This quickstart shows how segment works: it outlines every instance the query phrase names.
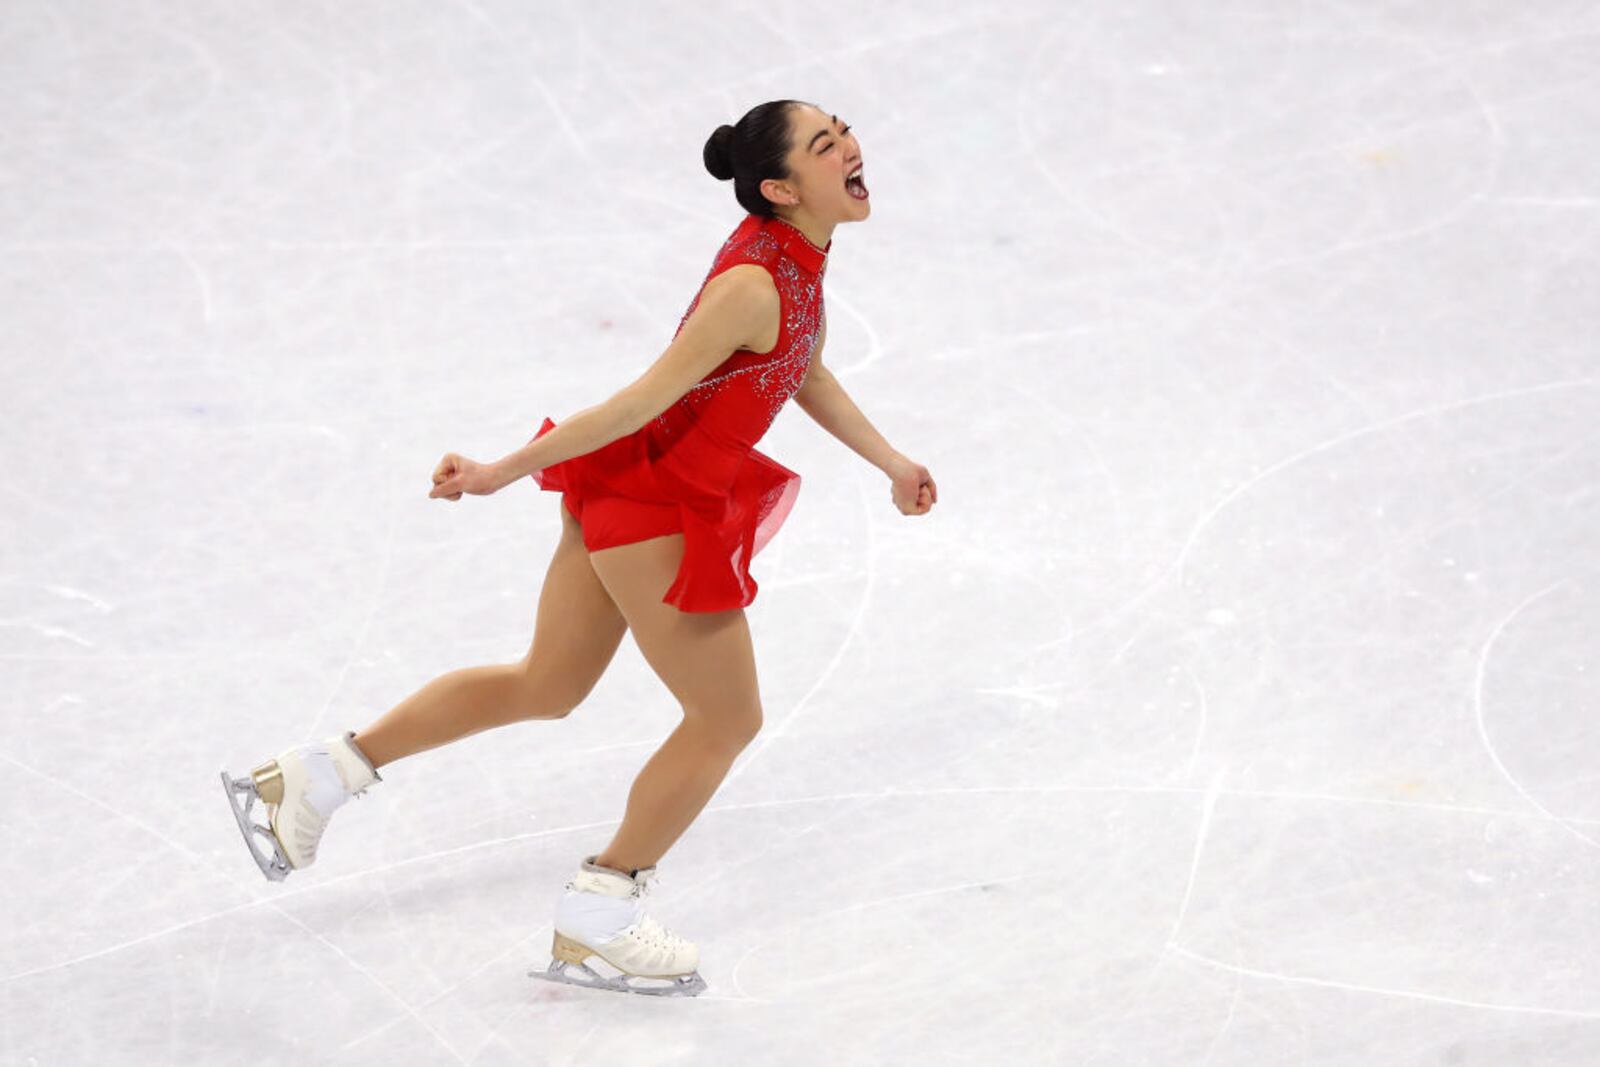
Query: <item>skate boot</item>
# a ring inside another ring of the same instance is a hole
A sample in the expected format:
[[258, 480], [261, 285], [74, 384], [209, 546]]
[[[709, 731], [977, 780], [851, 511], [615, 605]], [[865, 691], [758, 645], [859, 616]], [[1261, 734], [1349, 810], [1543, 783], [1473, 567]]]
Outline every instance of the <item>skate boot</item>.
[[[707, 987], [697, 970], [698, 946], [665, 929], [645, 912], [645, 897], [655, 877], [656, 867], [640, 869], [634, 875], [595, 864], [596, 855], [585, 858], [579, 872], [567, 885], [557, 907], [552, 950], [553, 961], [547, 970], [528, 972], [531, 976], [582, 986], [640, 994], [695, 996]], [[592, 969], [586, 961], [597, 958], [620, 973], [605, 976]]]
[[[262, 873], [271, 881], [282, 881], [292, 869], [301, 869], [313, 864], [320, 839], [331, 815], [353, 796], [359, 796], [374, 782], [383, 779], [353, 741], [354, 731], [341, 736], [297, 746], [253, 769], [247, 777], [233, 778], [224, 770], [222, 780], [241, 832]], [[254, 823], [248, 818], [252, 806], [259, 798], [266, 806], [267, 824]], [[256, 848], [252, 838], [259, 833], [271, 853], [264, 854]], [[241, 794], [246, 798], [242, 809], [237, 799]]]

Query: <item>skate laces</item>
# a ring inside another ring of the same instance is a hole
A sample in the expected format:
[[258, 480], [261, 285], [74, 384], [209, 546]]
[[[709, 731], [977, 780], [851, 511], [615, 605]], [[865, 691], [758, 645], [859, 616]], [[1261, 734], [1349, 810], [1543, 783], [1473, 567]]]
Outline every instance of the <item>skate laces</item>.
[[[636, 926], [637, 934], [644, 940], [657, 946], [673, 951], [677, 950], [686, 944], [684, 939], [664, 926], [653, 917], [643, 913]], [[635, 885], [631, 895], [640, 901], [641, 910], [646, 898], [656, 883], [656, 872], [653, 870], [634, 877]]]
[[675, 950], [685, 944], [684, 939], [667, 929], [651, 916], [646, 915], [640, 919], [637, 928], [637, 932], [641, 939], [651, 944], [671, 950]]

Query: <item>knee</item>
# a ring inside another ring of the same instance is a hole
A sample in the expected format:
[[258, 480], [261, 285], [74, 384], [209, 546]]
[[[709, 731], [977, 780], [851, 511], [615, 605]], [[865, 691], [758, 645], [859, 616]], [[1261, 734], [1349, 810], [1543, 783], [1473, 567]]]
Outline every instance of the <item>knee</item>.
[[762, 711], [758, 708], [740, 720], [736, 723], [735, 738], [740, 749], [744, 748], [758, 735], [763, 723]]
[[587, 699], [600, 678], [598, 672], [588, 674], [573, 661], [550, 658], [535, 662], [530, 651], [513, 667], [519, 693], [515, 700], [518, 719], [563, 719]]
[[564, 719], [587, 698], [589, 690], [585, 688], [582, 692], [572, 691], [548, 691], [532, 699], [531, 706], [535, 717], [547, 719]]
[[759, 734], [763, 721], [763, 715], [759, 706], [753, 709], [730, 714], [724, 710], [718, 714], [694, 714], [686, 710], [686, 718], [696, 723], [715, 745], [735, 754], [742, 750]]
[[589, 688], [578, 689], [570, 685], [554, 684], [549, 681], [530, 676], [524, 685], [518, 704], [520, 719], [564, 719], [587, 698]]

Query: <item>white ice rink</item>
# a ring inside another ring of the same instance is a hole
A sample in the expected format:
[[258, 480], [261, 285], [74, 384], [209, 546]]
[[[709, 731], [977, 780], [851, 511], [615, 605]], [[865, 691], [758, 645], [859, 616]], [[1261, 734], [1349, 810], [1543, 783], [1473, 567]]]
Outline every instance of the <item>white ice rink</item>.
[[[0, 20], [0, 487], [0, 1061], [9, 1064], [1098, 1065], [1539, 1067], [1600, 1064], [1600, 10], [1593, 0], [1311, 3], [697, 4], [10, 2]], [[710, 131], [777, 96], [812, 100], [856, 127], [874, 200], [870, 220], [838, 227], [826, 278], [829, 365], [892, 444], [933, 471], [941, 500], [927, 517], [901, 516], [881, 475], [790, 404], [758, 447], [804, 476], [794, 513], [753, 567], [762, 590], [750, 608], [766, 727], [661, 867], [653, 914], [700, 945], [708, 992], [696, 1001], [626, 996], [541, 983], [560, 886], [613, 833], [634, 775], [680, 714], [631, 641], [570, 718], [497, 729], [396, 762], [331, 824], [314, 867], [269, 884], [249, 858], [218, 782], [294, 744], [365, 726], [438, 673], [522, 656], [559, 526], [558, 497], [525, 480], [491, 497], [429, 500], [430, 471], [447, 450], [490, 461], [632, 380], [664, 347], [741, 210], [700, 161]]]

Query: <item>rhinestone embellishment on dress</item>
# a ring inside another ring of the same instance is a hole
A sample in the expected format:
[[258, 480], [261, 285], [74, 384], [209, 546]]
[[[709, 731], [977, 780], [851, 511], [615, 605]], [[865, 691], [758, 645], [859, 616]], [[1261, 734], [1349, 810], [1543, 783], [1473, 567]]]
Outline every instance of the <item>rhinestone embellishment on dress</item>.
[[[822, 278], [826, 268], [825, 258], [816, 274], [802, 269], [768, 230], [759, 230], [740, 247], [737, 232], [724, 243], [700, 289], [720, 270], [738, 263], [757, 263], [769, 269], [779, 293], [781, 308], [780, 337], [772, 352], [764, 354], [736, 351], [707, 377], [689, 389], [672, 408], [656, 417], [655, 423], [665, 429], [684, 414], [692, 414], [731, 386], [745, 388], [765, 400], [765, 422], [769, 426], [785, 402], [798, 390], [808, 369], [820, 335], [823, 316]], [[700, 296], [698, 292], [679, 322], [679, 332], [698, 305]]]

